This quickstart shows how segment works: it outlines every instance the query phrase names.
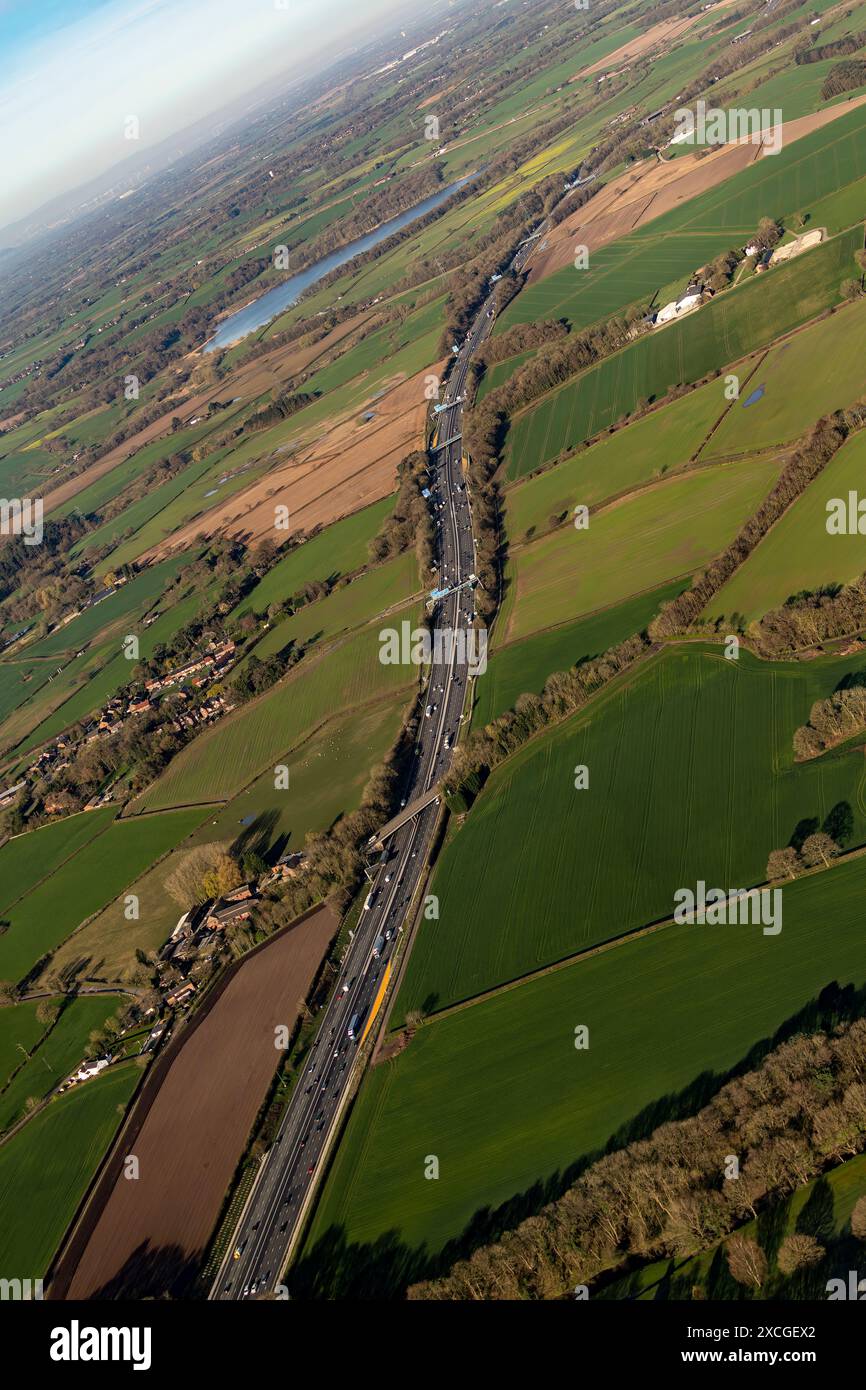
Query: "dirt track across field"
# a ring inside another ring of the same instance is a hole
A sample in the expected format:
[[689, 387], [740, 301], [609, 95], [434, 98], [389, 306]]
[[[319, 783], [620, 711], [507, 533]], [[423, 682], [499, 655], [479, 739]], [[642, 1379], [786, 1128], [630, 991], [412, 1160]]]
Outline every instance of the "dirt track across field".
[[[321, 908], [254, 953], [237, 968], [198, 1023], [189, 1030], [162, 1075], [149, 1076], [85, 1216], [86, 1242], [73, 1240], [58, 1265], [49, 1296], [74, 1299], [157, 1296], [167, 1291], [182, 1292], [201, 1260], [257, 1114], [265, 1098], [276, 1067], [275, 1027], [283, 1023], [291, 1029], [297, 1017], [298, 1001], [306, 995], [338, 923], [329, 908]], [[125, 1178], [121, 1166], [127, 1153], [137, 1156], [140, 1175], [137, 1180]]]

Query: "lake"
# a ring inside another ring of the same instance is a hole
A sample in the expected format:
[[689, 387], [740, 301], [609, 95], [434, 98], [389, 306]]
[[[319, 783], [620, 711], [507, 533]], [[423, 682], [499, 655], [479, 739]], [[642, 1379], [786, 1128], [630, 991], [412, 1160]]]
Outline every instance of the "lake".
[[373, 231], [334, 252], [260, 296], [222, 321], [215, 333], [204, 346], [206, 353], [227, 347], [265, 325], [298, 301], [304, 291], [331, 272], [437, 208], [477, 175], [472, 173], [449, 185], [407, 211], [384, 223]]

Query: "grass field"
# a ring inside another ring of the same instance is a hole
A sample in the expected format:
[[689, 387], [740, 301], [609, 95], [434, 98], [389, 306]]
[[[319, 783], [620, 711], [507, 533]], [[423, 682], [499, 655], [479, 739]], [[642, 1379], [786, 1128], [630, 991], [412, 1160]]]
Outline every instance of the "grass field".
[[698, 469], [617, 502], [590, 517], [588, 529], [576, 530], [569, 519], [551, 535], [511, 552], [506, 569], [507, 585], [500, 621], [506, 640], [517, 640], [543, 628], [574, 619], [691, 572], [721, 551], [771, 488], [780, 467], [774, 461], [758, 460]]
[[[748, 887], [763, 880], [769, 851], [787, 844], [801, 818], [823, 817], [841, 799], [850, 802], [855, 819], [854, 844], [866, 837], [866, 770], [861, 752], [855, 751], [794, 766], [792, 738], [816, 699], [830, 695], [843, 675], [859, 668], [856, 656], [801, 665], [760, 663], [745, 650], [737, 663], [723, 659], [721, 648], [669, 647], [629, 677], [607, 689], [581, 713], [531, 742], [496, 771], [466, 820], [445, 846], [432, 886], [440, 901], [440, 921], [422, 924], [398, 1001], [398, 1016], [414, 1008], [437, 1009], [673, 912], [675, 889], [702, 879], [713, 886]], [[575, 790], [574, 769], [589, 768], [589, 789]]]
[[12, 1072], [20, 1066], [25, 1059], [22, 1053], [29, 1053], [44, 1032], [44, 1026], [36, 1016], [38, 1001], [30, 1000], [0, 1008], [0, 1088], [5, 1087]]
[[140, 1066], [131, 1061], [57, 1098], [7, 1143], [0, 1147], [0, 1262], [6, 1278], [42, 1278], [120, 1122], [121, 1116], [139, 1080]]
[[564, 624], [494, 650], [489, 660], [487, 672], [475, 684], [476, 695], [472, 721], [477, 729], [513, 706], [523, 692], [541, 693], [548, 676], [553, 672], [565, 670], [583, 660], [600, 654], [627, 637], [644, 629], [663, 603], [677, 596], [686, 584], [679, 580], [573, 622]]
[[81, 1061], [91, 1032], [101, 1028], [109, 1016], [115, 1012], [121, 1001], [116, 995], [80, 996], [68, 1003], [54, 1026], [34, 1054], [20, 1069], [0, 1094], [0, 1131], [6, 1130], [26, 1113], [28, 1099], [40, 1100], [71, 1073]]
[[[21, 743], [21, 751], [25, 753], [95, 712], [130, 681], [133, 666], [123, 652], [119, 638], [98, 649], [89, 678], [75, 685], [81, 674], [74, 662], [58, 680], [55, 690], [66, 698], [38, 723]], [[181, 597], [159, 614], [148, 628], [130, 626], [139, 640], [139, 652], [142, 659], [148, 659], [160, 644], [168, 644], [181, 629], [210, 607], [220, 581], [215, 581], [208, 590], [195, 589]], [[34, 716], [39, 706], [33, 705]]]
[[[866, 332], [866, 299], [813, 326], [771, 350], [720, 425], [702, 457], [711, 458], [773, 446], [798, 437], [825, 414], [851, 404], [866, 394], [866, 365], [861, 348]], [[764, 388], [762, 397], [746, 407], [745, 403], [754, 391]]]
[[36, 884], [56, 870], [60, 864], [74, 856], [81, 848], [107, 829], [115, 814], [113, 807], [102, 807], [90, 812], [64, 818], [60, 821], [9, 840], [0, 851], [0, 912], [32, 889]]
[[330, 720], [306, 742], [299, 744], [286, 759], [290, 781], [287, 790], [275, 790], [273, 769], [269, 769], [225, 807], [207, 818], [190, 842], [230, 841], [263, 854], [273, 855], [303, 848], [307, 833], [326, 829], [340, 816], [358, 807], [372, 768], [381, 762], [398, 737], [402, 714], [409, 704], [409, 691], [359, 711], [350, 710]]
[[827, 504], [833, 499], [842, 499], [847, 506], [849, 491], [861, 492], [866, 464], [866, 432], [852, 435], [821, 474], [791, 506], [717, 594], [706, 609], [706, 617], [728, 616], [738, 613], [751, 620], [784, 603], [795, 592], [820, 589], [824, 584], [849, 582], [866, 570], [866, 535], [832, 535], [827, 533]]
[[54, 949], [85, 919], [102, 908], [138, 877], [148, 865], [175, 846], [200, 823], [202, 811], [185, 810], [172, 815], [155, 816], [132, 824], [117, 821], [5, 912], [10, 928], [0, 936], [0, 979], [21, 980], [44, 954]]
[[292, 643], [303, 645], [315, 640], [324, 640], [371, 620], [378, 614], [418, 592], [420, 585], [417, 560], [414, 550], [410, 550], [360, 576], [321, 600], [303, 607], [297, 613], [273, 625], [253, 649], [253, 655], [263, 659], [286, 648]]
[[419, 677], [416, 667], [382, 664], [379, 659], [378, 624], [373, 623], [318, 659], [315, 655], [286, 680], [203, 735], [182, 751], [135, 805], [136, 811], [225, 800], [235, 795], [267, 767], [285, 759], [287, 753], [323, 721], [347, 707], [358, 709], [363, 703], [399, 690], [409, 690]]
[[[483, 1212], [526, 1194], [512, 1224], [559, 1190], [572, 1164], [600, 1153], [611, 1139], [620, 1145], [705, 1102], [733, 1067], [811, 1004], [829, 982], [863, 987], [866, 975], [862, 946], [862, 897], [866, 887], [866, 859], [859, 858], [785, 889], [783, 932], [770, 938], [754, 927], [671, 927], [527, 983], [420, 1029], [404, 1053], [367, 1076], [305, 1248], [317, 1257], [317, 1293], [346, 1293], [354, 1277], [366, 1281], [366, 1296], [373, 1296], [372, 1280], [401, 1283], [418, 1275], [412, 1253], [440, 1251], [476, 1218], [478, 1233], [486, 1230]], [[439, 1181], [424, 1181], [426, 1155], [439, 1157]], [[589, 1027], [589, 1049], [576, 1051], [573, 1036], [578, 1025]], [[570, 911], [580, 913], [582, 899], [574, 897]]]
[[184, 557], [175, 556], [145, 570], [96, 604], [28, 649], [27, 658], [53, 657], [75, 652], [106, 631], [130, 620], [135, 615], [143, 615], [153, 606], [180, 571], [184, 563]]
[[866, 111], [856, 110], [784, 148], [779, 154], [750, 165], [747, 169], [591, 256], [590, 269], [578, 272], [569, 266], [526, 288], [499, 318], [498, 333], [517, 323], [564, 317], [579, 328], [603, 319], [637, 301], [650, 302], [654, 294], [680, 277], [686, 282], [693, 271], [721, 252], [742, 244], [764, 216], [778, 217], [811, 210], [811, 205], [866, 175]]
[[509, 433], [506, 458], [509, 477], [516, 478], [605, 429], [625, 414], [633, 411], [640, 400], [660, 398], [673, 385], [692, 382], [751, 353], [811, 319], [838, 301], [841, 281], [855, 273], [854, 253], [863, 246], [863, 230], [862, 225], [809, 251], [792, 262], [720, 295], [696, 312], [641, 337], [638, 341], [567, 383], [515, 418]]
[[394, 505], [394, 498], [386, 498], [329, 526], [310, 540], [294, 549], [274, 566], [229, 616], [233, 619], [250, 611], [265, 613], [272, 603], [287, 599], [300, 590], [305, 583], [337, 578], [341, 575], [351, 573], [368, 562], [367, 546]]
[[529, 529], [542, 530], [549, 519], [580, 502], [591, 506], [674, 470], [687, 462], [696, 453], [717, 420], [730, 405], [724, 398], [724, 382], [714, 379], [676, 401], [657, 410], [572, 457], [506, 490], [506, 525], [511, 541], [521, 541]]

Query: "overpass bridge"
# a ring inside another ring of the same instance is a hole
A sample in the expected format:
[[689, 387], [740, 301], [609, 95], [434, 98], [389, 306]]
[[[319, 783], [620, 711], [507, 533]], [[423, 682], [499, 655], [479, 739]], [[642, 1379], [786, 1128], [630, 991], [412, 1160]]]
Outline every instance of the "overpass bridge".
[[382, 849], [387, 839], [431, 804], [439, 800], [441, 793], [437, 784], [432, 788], [406, 805], [399, 813], [388, 822], [375, 834], [368, 840], [368, 849]]

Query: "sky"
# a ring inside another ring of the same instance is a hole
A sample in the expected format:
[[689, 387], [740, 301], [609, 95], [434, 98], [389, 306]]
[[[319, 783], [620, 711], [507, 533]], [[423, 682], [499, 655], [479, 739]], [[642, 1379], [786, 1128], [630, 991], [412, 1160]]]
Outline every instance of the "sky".
[[158, 143], [284, 72], [299, 66], [308, 74], [317, 54], [355, 36], [397, 6], [400, 0], [71, 0], [0, 0], [0, 149], [2, 153], [0, 228], [25, 216], [50, 199], [97, 176], [131, 154]]

